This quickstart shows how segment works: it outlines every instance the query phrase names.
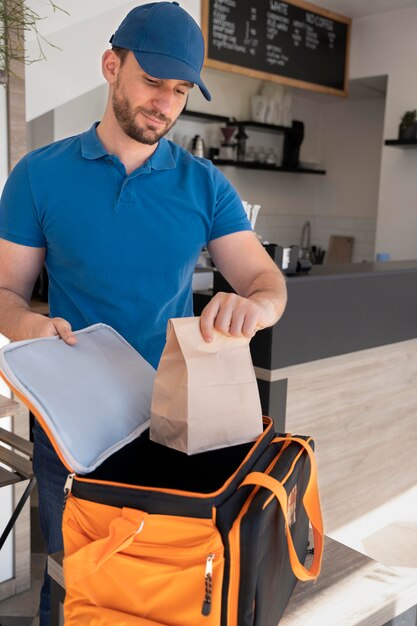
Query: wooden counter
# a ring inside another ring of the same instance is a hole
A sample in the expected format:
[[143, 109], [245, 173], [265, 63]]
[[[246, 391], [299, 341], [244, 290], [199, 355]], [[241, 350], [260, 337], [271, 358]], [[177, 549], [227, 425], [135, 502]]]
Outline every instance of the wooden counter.
[[[298, 582], [291, 600], [281, 621], [279, 626], [382, 626], [391, 620], [409, 611], [413, 613], [413, 608], [417, 602], [417, 571], [389, 568], [325, 536], [322, 573], [315, 584]], [[398, 623], [406, 624], [401, 619]]]

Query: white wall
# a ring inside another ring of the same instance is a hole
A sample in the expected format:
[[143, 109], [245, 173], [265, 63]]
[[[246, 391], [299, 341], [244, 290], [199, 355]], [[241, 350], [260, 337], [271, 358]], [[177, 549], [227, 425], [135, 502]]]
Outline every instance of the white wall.
[[86, 131], [96, 121], [101, 119], [106, 104], [107, 94], [107, 85], [103, 84], [92, 91], [85, 94], [81, 97], [70, 101], [56, 108], [54, 112], [54, 141]]
[[351, 101], [338, 101], [333, 104], [326, 104], [323, 109], [324, 119], [322, 126], [323, 153], [325, 156], [327, 175], [323, 181], [317, 212], [330, 212], [334, 215], [349, 217], [375, 218], [377, 210], [385, 99], [375, 99]]
[[26, 128], [27, 132], [26, 138], [27, 142], [28, 151], [36, 149], [51, 143], [54, 141], [54, 111], [49, 111], [32, 121], [27, 122]]
[[[401, 115], [406, 110], [417, 108], [417, 73], [416, 69], [417, 47], [417, 7], [359, 19], [353, 22], [351, 49], [351, 77], [358, 77], [388, 74], [388, 82], [384, 135], [385, 139], [396, 138]], [[417, 150], [405, 150], [384, 146], [382, 155], [376, 238], [376, 252], [389, 252], [392, 259], [417, 259]]]
[[322, 124], [321, 128], [323, 157], [326, 165], [327, 175], [322, 179], [316, 204], [312, 226], [314, 244], [327, 248], [331, 234], [354, 236], [353, 261], [358, 262], [363, 260], [372, 261], [374, 257], [374, 251], [382, 145], [385, 104], [383, 97], [364, 100], [339, 100], [322, 106]]

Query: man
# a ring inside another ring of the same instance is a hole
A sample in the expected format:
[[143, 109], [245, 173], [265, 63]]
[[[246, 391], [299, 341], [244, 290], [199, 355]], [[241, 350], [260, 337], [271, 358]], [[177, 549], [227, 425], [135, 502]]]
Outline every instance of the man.
[[[192, 18], [177, 3], [159, 2], [136, 7], [127, 16], [111, 39], [113, 48], [103, 53], [102, 71], [110, 90], [104, 117], [87, 132], [29, 153], [14, 169], [4, 189], [0, 210], [0, 331], [12, 340], [58, 335], [71, 346], [77, 342], [73, 331], [97, 322], [107, 323], [117, 330], [156, 368], [164, 345], [167, 319], [192, 315], [192, 273], [202, 247], [207, 245], [214, 262], [238, 294], [217, 293], [201, 314], [201, 331], [205, 341], [211, 341], [215, 330], [234, 336], [253, 336], [257, 330], [274, 324], [282, 315], [286, 301], [285, 280], [252, 232], [237, 194], [221, 173], [208, 161], [196, 158], [164, 138], [185, 106], [189, 92], [196, 84], [208, 101], [211, 97], [199, 74], [205, 57], [202, 33]], [[38, 423], [34, 430], [34, 467], [38, 482], [41, 523], [49, 553], [62, 549], [61, 527], [62, 493], [67, 472], [60, 463]], [[28, 306], [34, 283], [45, 261], [48, 272], [50, 319], [32, 312]], [[49, 592], [47, 579], [41, 596], [41, 626], [49, 624]]]

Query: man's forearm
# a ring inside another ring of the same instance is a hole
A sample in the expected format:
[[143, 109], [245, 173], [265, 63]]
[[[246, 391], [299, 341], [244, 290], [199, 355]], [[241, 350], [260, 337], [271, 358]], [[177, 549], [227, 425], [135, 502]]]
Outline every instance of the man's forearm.
[[213, 341], [213, 329], [227, 335], [252, 337], [257, 331], [274, 325], [281, 317], [285, 309], [287, 298], [285, 279], [277, 270], [260, 274], [245, 289], [241, 289], [236, 293], [217, 292], [201, 313], [200, 327], [204, 340], [208, 342]]
[[263, 302], [270, 307], [272, 316], [275, 318], [273, 323], [279, 320], [285, 309], [287, 301], [287, 289], [284, 275], [280, 272], [272, 272], [259, 275], [250, 285], [246, 292], [238, 294], [256, 302]]
[[22, 297], [11, 291], [4, 288], [0, 288], [0, 332], [12, 341], [33, 338], [36, 334], [33, 329], [43, 316], [31, 311], [29, 305]]

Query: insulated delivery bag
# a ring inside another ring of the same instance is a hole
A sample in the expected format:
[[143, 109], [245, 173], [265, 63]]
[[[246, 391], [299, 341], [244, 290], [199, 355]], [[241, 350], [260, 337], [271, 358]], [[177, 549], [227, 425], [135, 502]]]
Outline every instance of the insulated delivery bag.
[[[2, 377], [36, 416], [68, 471], [63, 522], [65, 598], [65, 626], [277, 626], [297, 581], [314, 580], [319, 574], [324, 543], [312, 439], [304, 436], [276, 435], [271, 418], [263, 418], [263, 432], [256, 441], [190, 456], [150, 441], [148, 429], [154, 370], [118, 333], [106, 325], [98, 324], [77, 332], [78, 344], [70, 347], [56, 337], [11, 343], [0, 354]], [[304, 564], [308, 545], [309, 521], [314, 535], [314, 556], [308, 569]]]

